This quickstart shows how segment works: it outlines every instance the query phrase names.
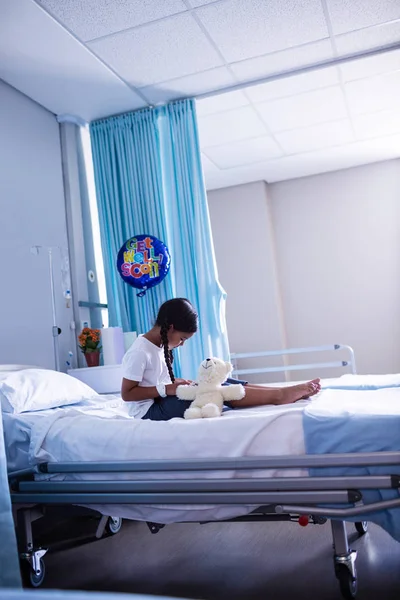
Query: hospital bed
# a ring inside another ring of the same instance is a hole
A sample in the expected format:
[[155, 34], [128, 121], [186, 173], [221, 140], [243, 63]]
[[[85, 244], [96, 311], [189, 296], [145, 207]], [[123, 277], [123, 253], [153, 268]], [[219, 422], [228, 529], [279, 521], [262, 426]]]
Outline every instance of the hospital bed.
[[[229, 412], [221, 419], [186, 422], [178, 419], [165, 423], [124, 419], [123, 411], [127, 408], [115, 399], [102, 398], [101, 412], [111, 410], [114, 402], [115, 419], [100, 419], [94, 405], [56, 409], [49, 415], [34, 415], [12, 417], [3, 414], [7, 441], [14, 431], [25, 429], [30, 448], [30, 465], [23, 467], [23, 461], [15, 461], [9, 474], [11, 498], [14, 507], [20, 507], [18, 529], [22, 541], [21, 556], [34, 575], [32, 583], [40, 583], [44, 570], [44, 549], [36, 548], [31, 533], [31, 521], [34, 511], [50, 505], [83, 505], [104, 514], [103, 527], [111, 514], [118, 529], [120, 517], [147, 521], [151, 530], [155, 534], [166, 524], [175, 522], [248, 521], [284, 520], [318, 524], [331, 520], [334, 548], [334, 566], [344, 598], [355, 598], [357, 583], [355, 563], [356, 553], [349, 549], [344, 520], [355, 520], [358, 532], [365, 532], [365, 520], [379, 520], [379, 515], [400, 515], [400, 446], [393, 451], [351, 452], [306, 453], [303, 432], [303, 415], [314, 403], [301, 402], [284, 407], [273, 406]], [[380, 407], [385, 397], [389, 407], [400, 392], [400, 383], [385, 385], [376, 390], [373, 398], [380, 398]], [[366, 391], [350, 392], [326, 390], [327, 394], [359, 394], [364, 400]], [[392, 417], [399, 426], [397, 407]], [[111, 447], [114, 460], [108, 460]], [[118, 442], [114, 448], [111, 444], [116, 438]], [[370, 496], [377, 491], [379, 499]], [[108, 448], [102, 452], [102, 444]]]

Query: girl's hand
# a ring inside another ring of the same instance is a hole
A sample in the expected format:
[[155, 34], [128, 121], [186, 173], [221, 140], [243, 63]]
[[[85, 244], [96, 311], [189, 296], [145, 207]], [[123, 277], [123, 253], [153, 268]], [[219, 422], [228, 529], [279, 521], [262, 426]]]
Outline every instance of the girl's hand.
[[192, 381], [184, 379], [175, 379], [175, 382], [172, 384], [166, 385], [166, 392], [168, 396], [175, 395], [176, 395], [176, 391], [178, 386], [181, 385], [189, 385], [193, 382]]

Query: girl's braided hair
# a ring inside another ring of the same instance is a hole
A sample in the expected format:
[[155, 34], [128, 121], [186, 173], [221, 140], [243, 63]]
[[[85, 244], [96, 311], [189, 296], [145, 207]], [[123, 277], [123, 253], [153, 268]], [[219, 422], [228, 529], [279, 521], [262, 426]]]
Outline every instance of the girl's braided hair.
[[186, 333], [195, 333], [197, 329], [198, 316], [192, 304], [185, 298], [174, 298], [163, 303], [159, 310], [156, 321], [156, 325], [160, 327], [161, 342], [164, 349], [165, 360], [172, 383], [174, 383], [175, 379], [172, 367], [173, 359], [173, 353], [168, 346], [168, 332], [171, 325], [176, 330]]

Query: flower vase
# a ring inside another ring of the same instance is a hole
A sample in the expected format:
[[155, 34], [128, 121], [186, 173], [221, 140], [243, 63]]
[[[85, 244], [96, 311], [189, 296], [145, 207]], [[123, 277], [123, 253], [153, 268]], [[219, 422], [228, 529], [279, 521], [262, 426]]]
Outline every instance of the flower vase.
[[95, 367], [99, 366], [100, 358], [100, 351], [94, 351], [92, 352], [86, 352], [85, 354], [86, 362], [88, 367]]

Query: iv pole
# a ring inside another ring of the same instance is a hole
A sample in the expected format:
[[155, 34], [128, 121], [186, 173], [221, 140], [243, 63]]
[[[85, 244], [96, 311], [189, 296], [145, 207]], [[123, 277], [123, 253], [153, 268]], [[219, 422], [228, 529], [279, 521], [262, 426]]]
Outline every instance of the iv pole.
[[[53, 250], [56, 249], [61, 252], [61, 247], [44, 247], [39, 245], [31, 246], [31, 253], [38, 255], [41, 249], [47, 249], [49, 265], [50, 287], [51, 294], [52, 316], [52, 332], [53, 342], [54, 360], [55, 370], [60, 372], [59, 334], [60, 335], [62, 331], [57, 322], [56, 299], [55, 290], [54, 279], [53, 256]], [[70, 294], [69, 290], [65, 291]]]
[[61, 328], [59, 328], [57, 324], [56, 311], [56, 303], [54, 281], [53, 262], [53, 258], [52, 249], [50, 246], [48, 249], [49, 262], [50, 282], [51, 291], [52, 311], [53, 324], [52, 329], [54, 352], [55, 370], [60, 372], [59, 346], [59, 336], [61, 333]]

